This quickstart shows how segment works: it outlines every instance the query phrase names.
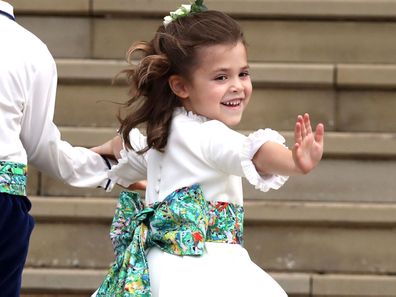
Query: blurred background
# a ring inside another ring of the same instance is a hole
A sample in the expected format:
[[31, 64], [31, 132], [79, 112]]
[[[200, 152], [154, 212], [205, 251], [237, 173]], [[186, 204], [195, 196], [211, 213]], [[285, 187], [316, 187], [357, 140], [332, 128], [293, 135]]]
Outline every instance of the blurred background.
[[[316, 170], [306, 176], [293, 178], [280, 190], [261, 193], [244, 183], [246, 205], [246, 247], [254, 261], [273, 276], [285, 289], [291, 297], [385, 297], [396, 296], [396, 196], [394, 192], [396, 180], [396, 0], [206, 0], [207, 7], [228, 13], [237, 19], [244, 28], [249, 46], [249, 59], [254, 87], [253, 98], [238, 129], [244, 133], [267, 127], [280, 131], [287, 139], [288, 146], [293, 146], [292, 133], [296, 116], [308, 111], [314, 123], [323, 122], [326, 130], [324, 159]], [[127, 88], [122, 78], [112, 82], [115, 75], [125, 67], [125, 52], [134, 40], [149, 40], [166, 15], [184, 1], [163, 0], [11, 0], [19, 23], [33, 32], [46, 43], [57, 62], [59, 81], [55, 118], [64, 139], [78, 146], [92, 147], [114, 136], [118, 125], [116, 118], [118, 103], [127, 99]], [[81, 189], [73, 188], [42, 174], [31, 166], [29, 170], [29, 194], [33, 204], [32, 214], [36, 220], [23, 281], [23, 297], [88, 297], [99, 285], [113, 259], [112, 249], [108, 234], [119, 188], [107, 193], [99, 189]]]

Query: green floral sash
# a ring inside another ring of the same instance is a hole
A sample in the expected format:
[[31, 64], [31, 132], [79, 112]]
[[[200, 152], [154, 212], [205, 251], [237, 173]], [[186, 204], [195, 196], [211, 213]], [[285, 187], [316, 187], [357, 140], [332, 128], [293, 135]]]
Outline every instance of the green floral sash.
[[234, 204], [222, 202], [209, 202], [204, 199], [200, 185], [195, 185], [177, 190], [165, 198], [163, 202], [154, 204], [144, 209], [139, 194], [132, 192], [121, 192], [119, 201], [113, 221], [110, 234], [114, 247], [116, 259], [102, 284], [98, 290], [97, 296], [104, 297], [125, 297], [129, 296], [144, 297], [151, 296], [150, 283], [146, 253], [147, 248], [155, 246], [168, 253], [183, 256], [199, 256], [203, 254], [205, 242], [220, 242], [234, 244], [243, 244], [243, 222], [244, 214], [243, 207]]
[[9, 193], [7, 194], [26, 196], [27, 171], [27, 166], [24, 164], [5, 161], [0, 161], [0, 193]]

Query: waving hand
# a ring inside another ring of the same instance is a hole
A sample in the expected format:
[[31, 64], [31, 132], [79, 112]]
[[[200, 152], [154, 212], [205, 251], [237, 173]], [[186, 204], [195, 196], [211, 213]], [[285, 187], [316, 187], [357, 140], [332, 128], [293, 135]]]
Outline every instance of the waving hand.
[[296, 122], [294, 131], [295, 143], [293, 147], [292, 152], [293, 158], [296, 165], [303, 173], [307, 173], [313, 169], [318, 164], [321, 159], [323, 154], [324, 132], [324, 128], [323, 124], [318, 124], [314, 133], [312, 129], [309, 116], [306, 112], [303, 116], [299, 115]]

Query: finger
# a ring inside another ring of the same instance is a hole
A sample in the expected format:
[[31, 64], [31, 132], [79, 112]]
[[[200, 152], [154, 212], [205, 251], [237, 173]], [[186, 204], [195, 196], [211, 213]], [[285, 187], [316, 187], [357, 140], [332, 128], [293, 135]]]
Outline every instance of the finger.
[[304, 122], [304, 120], [303, 116], [299, 115], [298, 116], [297, 120], [300, 124], [301, 128], [301, 135], [303, 139], [305, 138], [306, 134], [306, 130]]
[[94, 152], [99, 154], [100, 151], [98, 147], [97, 146], [95, 147], [91, 147], [90, 150]]
[[324, 125], [321, 123], [319, 123], [316, 128], [315, 133], [315, 142], [322, 144], [323, 144], [324, 138]]
[[305, 113], [304, 116], [304, 124], [306, 131], [307, 135], [308, 134], [312, 133], [312, 129], [310, 121], [310, 118], [308, 113]]
[[295, 129], [294, 133], [295, 143], [299, 143], [298, 144], [302, 142], [301, 125], [301, 123], [297, 121], [295, 125]]
[[147, 186], [147, 182], [145, 181], [140, 181], [138, 182], [137, 182], [133, 184], [128, 187], [129, 190], [145, 190]]

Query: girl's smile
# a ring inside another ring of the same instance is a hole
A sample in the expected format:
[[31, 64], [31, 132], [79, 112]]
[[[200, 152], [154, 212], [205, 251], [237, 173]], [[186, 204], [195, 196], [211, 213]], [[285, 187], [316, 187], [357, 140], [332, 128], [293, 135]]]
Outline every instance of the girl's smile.
[[231, 108], [236, 107], [240, 107], [241, 105], [241, 103], [243, 99], [238, 98], [236, 99], [232, 99], [228, 101], [222, 102], [220, 103], [223, 105]]

